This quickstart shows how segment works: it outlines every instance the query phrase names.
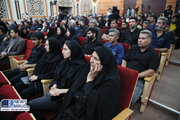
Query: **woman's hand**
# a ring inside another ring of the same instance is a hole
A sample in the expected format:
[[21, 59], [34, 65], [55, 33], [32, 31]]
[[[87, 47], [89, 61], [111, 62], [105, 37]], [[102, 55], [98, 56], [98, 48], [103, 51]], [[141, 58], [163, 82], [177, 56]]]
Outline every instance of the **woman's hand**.
[[87, 79], [86, 83], [87, 82], [89, 82], [94, 80], [102, 69], [104, 67], [100, 64], [96, 64], [95, 66], [91, 66], [90, 71], [88, 74]]

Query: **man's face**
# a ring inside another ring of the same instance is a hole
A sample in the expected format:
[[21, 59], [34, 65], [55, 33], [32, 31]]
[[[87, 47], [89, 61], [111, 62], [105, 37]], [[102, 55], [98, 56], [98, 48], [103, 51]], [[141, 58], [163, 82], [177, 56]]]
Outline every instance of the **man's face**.
[[169, 25], [165, 25], [164, 30], [165, 32], [169, 31]]
[[129, 23], [130, 27], [130, 28], [134, 28], [138, 25], [137, 24], [135, 19], [130, 19]]
[[95, 38], [95, 34], [90, 31], [87, 32], [87, 37], [89, 41], [91, 41]]
[[18, 33], [15, 33], [14, 30], [12, 30], [10, 31], [10, 35], [14, 40], [16, 38]]
[[164, 29], [164, 27], [163, 20], [157, 20], [157, 21], [156, 25], [155, 30], [160, 31]]
[[123, 29], [127, 27], [126, 23], [123, 22], [121, 26]]
[[110, 25], [112, 29], [113, 28], [117, 28], [118, 24], [114, 21], [112, 21]]
[[144, 48], [148, 46], [149, 46], [149, 45], [151, 41], [151, 39], [149, 38], [147, 34], [144, 34], [140, 33], [138, 40], [138, 45], [140, 48]]
[[94, 27], [96, 25], [92, 22], [89, 22], [89, 27]]
[[148, 28], [148, 24], [144, 23], [143, 24], [143, 29], [147, 29]]
[[150, 17], [150, 22], [155, 22], [155, 21], [154, 17]]
[[109, 32], [109, 42], [112, 43], [117, 42], [117, 41], [119, 37], [115, 35], [117, 34], [114, 32]]

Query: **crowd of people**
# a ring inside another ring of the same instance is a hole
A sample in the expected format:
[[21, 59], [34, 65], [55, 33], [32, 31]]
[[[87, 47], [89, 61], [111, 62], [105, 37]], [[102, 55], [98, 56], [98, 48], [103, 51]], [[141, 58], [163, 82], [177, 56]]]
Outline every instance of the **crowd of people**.
[[[116, 115], [119, 101], [119, 97], [121, 90], [121, 81], [117, 69], [117, 65], [133, 69], [139, 71], [139, 78], [132, 100], [131, 105], [134, 105], [142, 93], [144, 82], [144, 78], [148, 76], [152, 76], [156, 71], [159, 65], [159, 56], [153, 49], [158, 49], [162, 52], [166, 51], [170, 48], [170, 44], [176, 44], [176, 48], [179, 48], [180, 32], [180, 20], [179, 15], [164, 16], [162, 13], [159, 17], [153, 14], [146, 15], [142, 13], [138, 15], [133, 12], [133, 14], [128, 11], [128, 16], [125, 15], [119, 16], [117, 8], [109, 8], [106, 16], [101, 15], [77, 16], [65, 15], [59, 14], [59, 16], [39, 19], [23, 19], [19, 25], [13, 20], [11, 23], [0, 21], [0, 66], [6, 65], [10, 64], [8, 56], [21, 54], [25, 52], [26, 43], [22, 38], [32, 40], [34, 46], [28, 59], [17, 68], [11, 70], [4, 73], [7, 78], [16, 89], [23, 99], [28, 99], [31, 111], [38, 120], [42, 118], [41, 113], [45, 111], [58, 111], [57, 115], [55, 119], [62, 120], [70, 120], [74, 119], [81, 120], [110, 120]], [[53, 79], [49, 87], [49, 92], [39, 98], [31, 99], [34, 95], [43, 93], [42, 83], [40, 81], [43, 79]], [[121, 43], [129, 44], [130, 48], [126, 54], [123, 46]], [[30, 77], [26, 71], [26, 70], [33, 67], [35, 68], [33, 73]], [[87, 65], [84, 56], [90, 56], [90, 61]], [[82, 44], [78, 37], [83, 37], [87, 39]], [[25, 85], [23, 79], [27, 79], [29, 83]]]

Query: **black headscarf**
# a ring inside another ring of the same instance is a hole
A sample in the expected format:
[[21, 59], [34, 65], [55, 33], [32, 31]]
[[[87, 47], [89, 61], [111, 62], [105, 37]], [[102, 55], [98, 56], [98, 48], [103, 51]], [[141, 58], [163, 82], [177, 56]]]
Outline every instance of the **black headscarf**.
[[70, 36], [66, 39], [70, 40], [74, 40], [78, 42], [80, 44], [76, 33], [75, 29], [71, 27], [68, 28], [68, 29], [70, 33]]
[[59, 43], [59, 46], [62, 48], [64, 44], [64, 43], [66, 40], [66, 35], [65, 37], [66, 31], [62, 26], [57, 27], [61, 30], [61, 31], [60, 35], [57, 35], [56, 33], [56, 38]]
[[47, 38], [55, 37], [54, 36], [56, 32], [56, 29], [54, 28], [49, 27], [48, 30], [49, 28], [49, 32], [47, 34]]
[[[61, 105], [59, 114], [57, 118], [57, 119], [61, 119], [64, 120], [63, 117], [67, 111], [68, 110], [73, 106], [76, 108], [75, 104], [77, 105], [75, 100], [74, 102], [74, 95], [79, 91], [84, 91], [84, 101], [82, 105], [78, 111], [76, 110], [75, 116], [85, 116], [86, 120], [109, 120], [111, 119], [117, 114], [118, 110], [118, 105], [119, 101], [120, 91], [121, 84], [117, 68], [117, 64], [115, 59], [110, 49], [106, 47], [102, 46], [99, 46], [94, 48], [94, 50], [98, 55], [103, 66], [102, 70], [94, 80], [90, 82], [86, 83], [88, 73], [89, 73], [90, 69], [90, 65], [84, 69], [71, 88], [68, 92], [63, 101]], [[82, 111], [85, 111], [85, 114], [82, 113]]]
[[82, 51], [81, 53], [80, 45], [74, 41], [66, 41], [65, 43], [67, 46], [71, 51], [71, 59], [66, 59], [62, 60], [57, 67], [55, 72], [54, 79], [50, 86], [52, 86], [56, 83], [58, 88], [65, 88], [69, 89], [72, 84], [75, 80], [75, 78], [76, 78], [78, 74], [85, 65], [85, 62], [82, 56]]
[[[29, 39], [29, 34], [28, 36], [29, 32], [27, 28], [28, 27], [23, 27], [25, 26], [21, 27], [20, 32], [20, 37]], [[24, 29], [26, 29], [26, 33], [23, 32]]]
[[62, 58], [62, 54], [60, 52], [60, 47], [59, 47], [57, 42], [56, 39], [52, 38], [50, 38], [48, 39], [49, 43], [49, 52], [45, 52], [43, 56], [42, 54], [42, 56], [38, 62], [33, 73], [35, 75], [40, 76], [44, 74], [45, 73], [52, 71], [54, 71], [54, 70], [59, 62], [60, 62]]

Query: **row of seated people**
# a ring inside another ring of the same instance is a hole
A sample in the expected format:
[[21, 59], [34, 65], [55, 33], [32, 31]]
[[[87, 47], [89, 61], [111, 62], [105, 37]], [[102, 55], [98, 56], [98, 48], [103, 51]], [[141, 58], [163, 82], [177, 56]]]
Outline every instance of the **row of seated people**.
[[[145, 52], [144, 52], [148, 47], [150, 50], [149, 46], [151, 39], [150, 32], [145, 31], [143, 34], [143, 31], [141, 35], [140, 33], [140, 38], [138, 43], [139, 47], [143, 49], [142, 50], [143, 52], [141, 53], [145, 53], [145, 56], [149, 56], [148, 57], [151, 55], [146, 55], [146, 54], [150, 54]], [[149, 58], [145, 61], [142, 62], [148, 62], [145, 64], [149, 64], [149, 61], [148, 60], [152, 59], [151, 64], [152, 66], [152, 62], [154, 62], [152, 58], [156, 58], [155, 61], [156, 62], [158, 61], [156, 57], [158, 57], [156, 55], [156, 54], [152, 52], [152, 49], [151, 51], [152, 56]], [[150, 66], [146, 66], [151, 68], [148, 69], [152, 69], [150, 71], [146, 73], [147, 72], [145, 72], [147, 76], [152, 75], [152, 74], [157, 68]], [[42, 77], [41, 75], [40, 77], [37, 75], [32, 75], [29, 80], [32, 81], [36, 80]], [[98, 69], [98, 71], [101, 71], [102, 67], [103, 68], [105, 67], [101, 65], [96, 66], [98, 65], [96, 65], [95, 64], [94, 69]], [[48, 42], [50, 43], [46, 42], [47, 47], [46, 48], [46, 52], [48, 52], [48, 47], [51, 48], [50, 42]], [[106, 57], [110, 55], [105, 55], [107, 54], [103, 52], [103, 55], [102, 53], [97, 55], [99, 55], [99, 58], [102, 54], [102, 57]], [[36, 70], [38, 67], [38, 66], [42, 66], [41, 65], [43, 62], [39, 62], [41, 63], [37, 62], [40, 64], [40, 65], [37, 64], [37, 68], [36, 66], [35, 69], [36, 73], [37, 71], [40, 72], [39, 70]], [[137, 59], [137, 58], [141, 60], [139, 56], [134, 56], [134, 54], [130, 54], [134, 57], [137, 57], [135, 58], [131, 58], [133, 59]], [[45, 58], [49, 59], [48, 58], [46, 55], [48, 54], [43, 55], [47, 57], [41, 57], [44, 59], [42, 60], [47, 62]], [[64, 44], [63, 51], [66, 51], [67, 49], [67, 47], [66, 49]], [[94, 58], [93, 56], [95, 55], [92, 55], [92, 59], [93, 57], [96, 61], [97, 60], [99, 59], [96, 57]], [[67, 93], [66, 92], [68, 91], [63, 89], [63, 92]], [[158, 63], [154, 64], [153, 65], [157, 67], [158, 65], [156, 64]], [[141, 73], [142, 71], [139, 72], [144, 75], [145, 74]], [[33, 84], [33, 87], [38, 86], [36, 85], [34, 86]], [[48, 64], [43, 64], [44, 66]], [[52, 39], [47, 40], [49, 41]], [[135, 48], [134, 46], [132, 49]], [[50, 49], [49, 49], [50, 51], [52, 50]], [[93, 67], [91, 68], [92, 70], [93, 68]], [[137, 69], [136, 66], [135, 69]], [[59, 48], [58, 51], [59, 53]], [[112, 56], [111, 59], [113, 58]], [[111, 63], [110, 61], [109, 64]], [[94, 76], [89, 76], [92, 77]], [[155, 57], [153, 57], [151, 57], [153, 56]], [[128, 59], [130, 59], [129, 57]], [[142, 69], [144, 69], [143, 67]], [[144, 77], [143, 75], [142, 77]], [[130, 61], [131, 63], [131, 60]], [[52, 79], [52, 76], [51, 77]], [[53, 87], [52, 88], [53, 90]], [[36, 93], [36, 90], [35, 91]]]
[[[61, 61], [55, 71], [55, 76], [51, 86], [52, 86], [50, 92], [44, 96], [34, 100], [41, 101], [42, 104], [43, 102], [42, 106], [46, 106], [48, 108], [43, 108], [39, 106], [40, 104], [33, 106], [33, 100], [29, 102], [30, 105], [33, 112], [37, 110], [38, 105], [40, 109], [45, 110], [57, 109], [63, 96], [68, 90], [70, 86], [72, 86], [70, 91], [75, 91], [79, 89], [79, 92], [77, 92], [77, 95], [81, 92], [77, 104], [81, 103], [81, 100], [88, 100], [89, 104], [90, 106], [94, 101], [95, 103], [94, 104], [98, 103], [105, 104], [108, 102], [112, 102], [114, 103], [113, 107], [112, 105], [103, 106], [105, 111], [99, 111], [103, 113], [104, 114], [98, 114], [97, 115], [103, 119], [107, 117], [108, 119], [114, 117], [117, 113], [117, 106], [120, 93], [120, 88], [121, 84], [117, 70], [117, 64], [115, 60], [111, 51], [107, 48], [103, 46], [100, 46], [93, 49], [98, 52], [93, 52], [93, 56], [90, 61], [91, 63], [90, 65], [86, 65], [81, 55], [81, 50], [79, 45], [74, 41], [66, 41], [64, 46], [63, 48], [63, 52], [64, 60]], [[52, 44], [52, 40], [54, 42], [56, 41], [52, 39], [48, 39], [46, 43], [47, 47], [46, 46], [46, 51], [54, 49], [54, 44]], [[91, 114], [96, 114], [94, 111], [97, 107], [97, 106], [94, 106], [93, 111], [91, 106], [87, 107], [87, 109], [90, 109], [88, 113], [84, 112], [90, 117], [89, 119], [95, 119], [93, 118], [92, 118]], [[115, 95], [111, 93], [115, 91], [116, 91], [116, 95], [110, 99], [105, 102], [105, 98], [110, 97], [109, 95], [113, 96]], [[95, 101], [93, 100], [94, 96], [98, 97], [99, 101]], [[86, 87], [86, 93], [84, 97], [83, 96], [83, 92]], [[86, 116], [76, 116], [76, 115], [72, 117], [80, 118]], [[58, 114], [57, 118], [59, 119], [63, 115], [59, 114]], [[82, 105], [82, 107], [77, 107], [77, 110], [80, 109], [85, 105]], [[110, 89], [113, 88], [110, 92], [105, 89]], [[49, 58], [43, 57], [45, 61]], [[68, 118], [71, 113], [70, 113], [65, 115], [67, 115]], [[88, 77], [86, 82], [85, 78], [83, 77]], [[39, 61], [36, 66], [39, 66], [38, 63], [41, 64]], [[49, 65], [43, 64], [44, 67]], [[101, 94], [105, 92], [108, 92], [103, 95]], [[91, 92], [89, 91], [94, 91], [94, 90], [98, 92]], [[138, 73], [136, 74], [136, 80], [137, 78]], [[99, 100], [99, 95], [102, 95]], [[72, 99], [73, 104], [74, 103], [74, 99]], [[80, 113], [75, 113], [81, 115], [81, 111]], [[99, 68], [98, 69], [97, 71], [97, 64]], [[67, 98], [63, 98], [65, 99], [69, 99], [68, 96]], [[44, 103], [41, 99], [45, 100]], [[113, 64], [109, 64], [110, 61]], [[35, 71], [37, 68], [39, 67], [35, 67]], [[33, 82], [33, 85], [35, 85], [35, 82]], [[99, 105], [100, 109], [102, 105]], [[134, 82], [134, 86], [135, 85], [136, 82]], [[103, 101], [106, 103], [101, 103]], [[65, 109], [67, 108], [59, 107]], [[108, 84], [108, 88], [106, 87]], [[133, 88], [130, 89], [134, 89], [134, 87]], [[59, 95], [62, 94], [62, 96]], [[110, 77], [113, 76], [115, 77]], [[89, 98], [87, 97], [90, 96]], [[36, 101], [35, 104], [37, 103]]]

